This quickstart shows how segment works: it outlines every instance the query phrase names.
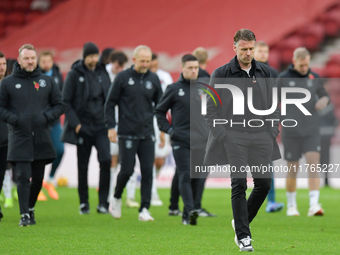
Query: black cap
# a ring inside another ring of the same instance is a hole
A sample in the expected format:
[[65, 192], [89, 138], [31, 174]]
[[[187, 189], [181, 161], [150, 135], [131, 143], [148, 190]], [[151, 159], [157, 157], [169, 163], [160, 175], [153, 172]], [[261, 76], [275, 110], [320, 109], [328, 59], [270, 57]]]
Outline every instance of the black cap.
[[91, 42], [87, 42], [89, 43], [85, 43], [83, 49], [83, 59], [85, 59], [88, 55], [93, 54], [99, 54], [99, 50], [97, 46], [93, 43]]

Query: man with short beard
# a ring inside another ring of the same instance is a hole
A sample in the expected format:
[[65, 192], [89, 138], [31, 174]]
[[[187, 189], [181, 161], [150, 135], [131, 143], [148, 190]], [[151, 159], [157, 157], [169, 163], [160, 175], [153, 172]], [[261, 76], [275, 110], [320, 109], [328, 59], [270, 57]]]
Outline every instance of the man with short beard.
[[154, 143], [155, 139], [154, 135], [153, 118], [154, 107], [157, 105], [162, 95], [161, 85], [157, 75], [149, 71], [152, 53], [149, 47], [141, 45], [135, 49], [133, 58], [134, 64], [130, 68], [119, 73], [116, 77], [111, 87], [106, 101], [105, 110], [105, 117], [108, 130], [108, 136], [111, 142], [117, 142], [117, 134], [114, 128], [116, 126], [115, 111], [115, 107], [117, 104], [119, 109], [118, 134], [118, 141], [120, 157], [121, 170], [117, 178], [117, 183], [110, 207], [110, 213], [115, 218], [121, 218], [121, 197], [124, 189], [130, 177], [134, 171], [136, 153], [140, 161], [142, 178], [141, 183], [141, 205], [139, 209], [139, 220], [144, 221], [154, 221], [148, 210], [150, 206], [152, 182], [152, 173], [154, 158]]
[[96, 209], [98, 213], [108, 213], [108, 204], [107, 200], [109, 191], [110, 179], [110, 167], [111, 161], [109, 140], [107, 136], [107, 129], [104, 122], [104, 105], [110, 85], [110, 79], [104, 65], [98, 62], [99, 58], [99, 49], [94, 43], [88, 42], [83, 46], [83, 59], [75, 62], [67, 76], [64, 84], [63, 93], [63, 100], [66, 105], [65, 116], [65, 124], [61, 139], [65, 142], [77, 145], [78, 171], [78, 190], [80, 201], [80, 214], [90, 214], [88, 190], [88, 165], [92, 147], [93, 145], [97, 149], [100, 166], [99, 195], [99, 203]]
[[58, 119], [63, 112], [64, 109], [60, 92], [58, 86], [52, 78], [41, 73], [41, 69], [37, 64], [37, 54], [35, 48], [29, 44], [25, 44], [19, 50], [19, 56], [14, 66], [12, 75], [5, 78], [1, 81], [0, 90], [0, 119], [8, 123], [8, 150], [7, 159], [14, 167], [17, 177], [17, 187], [21, 218], [18, 226], [36, 225], [34, 214], [34, 207], [39, 193], [41, 189], [44, 173], [45, 165], [52, 162], [56, 157], [56, 153], [52, 143], [48, 125]]

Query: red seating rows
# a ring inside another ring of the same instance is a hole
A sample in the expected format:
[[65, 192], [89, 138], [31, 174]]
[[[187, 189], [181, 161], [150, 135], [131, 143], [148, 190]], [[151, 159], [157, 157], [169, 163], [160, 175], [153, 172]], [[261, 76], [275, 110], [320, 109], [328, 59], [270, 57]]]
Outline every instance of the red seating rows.
[[[35, 11], [31, 10], [31, 2], [34, 0], [0, 0], [0, 38], [5, 36], [7, 33], [12, 31], [28, 23], [40, 18], [44, 14], [40, 11]], [[52, 7], [65, 0], [50, 0], [51, 6]]]

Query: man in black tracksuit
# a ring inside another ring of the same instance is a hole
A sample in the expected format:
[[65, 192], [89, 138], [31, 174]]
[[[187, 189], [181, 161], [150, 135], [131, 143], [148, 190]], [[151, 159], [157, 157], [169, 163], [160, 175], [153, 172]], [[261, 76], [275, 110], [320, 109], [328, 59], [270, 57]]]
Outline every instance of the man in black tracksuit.
[[154, 141], [153, 114], [154, 108], [158, 103], [162, 95], [162, 91], [160, 81], [156, 74], [149, 71], [152, 53], [149, 47], [141, 45], [135, 49], [133, 60], [135, 64], [130, 68], [119, 73], [116, 77], [110, 89], [105, 108], [105, 115], [107, 126], [109, 130], [108, 135], [111, 142], [117, 142], [117, 135], [114, 129], [116, 124], [115, 115], [115, 106], [118, 105], [119, 111], [118, 131], [119, 159], [121, 166], [121, 170], [117, 178], [117, 183], [112, 201], [112, 205], [110, 205], [111, 215], [116, 218], [121, 218], [121, 199], [122, 193], [130, 177], [133, 173], [135, 164], [135, 155], [137, 154], [140, 160], [142, 180], [141, 181], [141, 205], [139, 209], [139, 220], [144, 221], [153, 221], [148, 210], [150, 205], [152, 182], [152, 173], [154, 158]]
[[[280, 92], [282, 88], [302, 88], [308, 90], [311, 95], [310, 100], [303, 105], [311, 115], [306, 115], [293, 104], [287, 104], [286, 113], [282, 118], [295, 120], [298, 124], [294, 127], [282, 127], [282, 140], [284, 147], [284, 156], [287, 161], [288, 169], [292, 170], [288, 173], [286, 181], [287, 195], [287, 216], [299, 216], [296, 201], [296, 179], [299, 167], [299, 160], [304, 153], [307, 165], [311, 166], [309, 174], [309, 193], [310, 203], [308, 216], [323, 215], [323, 210], [319, 202], [319, 192], [320, 180], [318, 174], [319, 170], [315, 171], [316, 167], [320, 162], [320, 152], [321, 148], [320, 139], [320, 118], [317, 111], [323, 110], [329, 102], [329, 97], [323, 86], [323, 82], [319, 75], [309, 69], [310, 58], [310, 54], [306, 48], [298, 48], [294, 50], [293, 59], [293, 64], [289, 66], [288, 70], [280, 74], [277, 80], [277, 86]], [[287, 99], [297, 99], [302, 97], [301, 93], [288, 93]], [[315, 167], [313, 172], [313, 166]]]
[[49, 130], [48, 125], [60, 117], [64, 110], [61, 95], [58, 86], [52, 78], [41, 73], [40, 69], [37, 65], [37, 55], [33, 46], [28, 44], [21, 47], [19, 51], [18, 63], [15, 63], [12, 75], [2, 80], [0, 90], [0, 119], [8, 123], [8, 151], [7, 160], [12, 163], [17, 174], [17, 185], [21, 218], [19, 226], [35, 225], [34, 208], [39, 193], [41, 189], [45, 165], [53, 161], [56, 155], [52, 142]]
[[84, 45], [83, 52], [83, 60], [78, 60], [72, 65], [72, 69], [68, 74], [65, 81], [63, 91], [63, 99], [66, 106], [65, 115], [65, 123], [61, 139], [65, 142], [77, 145], [78, 171], [78, 190], [80, 201], [80, 214], [89, 214], [88, 177], [88, 165], [91, 152], [92, 146], [96, 147], [98, 154], [98, 160], [100, 164], [99, 199], [99, 204], [97, 207], [97, 213], [108, 213], [108, 205], [107, 201], [109, 189], [110, 175], [110, 167], [111, 161], [109, 141], [107, 137], [107, 129], [104, 122], [104, 106], [110, 85], [110, 79], [107, 73], [104, 65], [98, 63], [99, 55], [99, 50], [95, 44], [89, 42]]
[[[232, 223], [235, 230], [235, 242], [239, 247], [241, 251], [252, 251], [251, 238], [249, 223], [253, 220], [266, 197], [271, 185], [271, 173], [266, 174], [261, 171], [260, 166], [269, 166], [272, 160], [280, 158], [280, 154], [276, 139], [279, 132], [278, 121], [264, 121], [268, 119], [278, 119], [278, 107], [272, 103], [272, 93], [273, 81], [270, 77], [270, 73], [266, 65], [253, 60], [255, 41], [256, 39], [254, 33], [247, 29], [241, 29], [234, 35], [234, 50], [236, 55], [229, 63], [218, 68], [212, 74], [210, 86], [214, 87], [221, 98], [222, 104], [215, 104], [209, 96], [207, 100], [207, 114], [205, 118], [210, 128], [206, 151], [205, 160], [205, 165], [224, 165], [230, 163], [231, 170], [232, 206], [234, 219]], [[229, 89], [217, 88], [215, 84], [231, 84], [237, 87], [237, 91], [241, 90], [244, 95], [244, 113], [235, 112], [241, 107], [232, 107], [234, 103], [241, 103], [240, 96], [233, 95]], [[247, 178], [247, 172], [245, 172], [247, 166], [260, 169], [260, 173], [252, 172], [255, 187], [246, 201]], [[253, 89], [253, 107], [258, 110], [274, 109], [273, 113], [263, 116], [256, 115], [248, 108], [247, 95], [249, 89]], [[229, 122], [224, 125], [214, 125], [215, 119], [225, 119]]]
[[[7, 165], [7, 160], [8, 140], [8, 134], [7, 125], [4, 121], [0, 121], [0, 194], [2, 189], [4, 177]], [[5, 56], [1, 51], [0, 54], [0, 81], [5, 77], [7, 66], [7, 64]], [[3, 214], [0, 206], [0, 222], [3, 215]]]
[[[173, 179], [178, 178], [180, 194], [183, 200], [184, 205], [184, 209], [181, 222], [185, 225], [189, 224], [193, 225], [197, 224], [198, 211], [195, 208], [195, 199], [199, 194], [199, 184], [201, 179], [197, 178], [190, 179], [190, 167], [196, 165], [200, 166], [203, 165], [204, 151], [208, 133], [208, 128], [204, 121], [203, 117], [198, 113], [193, 112], [194, 117], [190, 115], [191, 103], [198, 103], [200, 108], [200, 99], [195, 86], [190, 86], [190, 79], [197, 79], [199, 68], [198, 59], [194, 56], [189, 54], [182, 57], [182, 72], [178, 81], [168, 86], [161, 100], [156, 109], [156, 116], [160, 130], [169, 134], [171, 138], [171, 143], [176, 164], [176, 173]], [[172, 124], [170, 125], [166, 118], [166, 113], [171, 108]], [[192, 130], [189, 129], [192, 125]]]

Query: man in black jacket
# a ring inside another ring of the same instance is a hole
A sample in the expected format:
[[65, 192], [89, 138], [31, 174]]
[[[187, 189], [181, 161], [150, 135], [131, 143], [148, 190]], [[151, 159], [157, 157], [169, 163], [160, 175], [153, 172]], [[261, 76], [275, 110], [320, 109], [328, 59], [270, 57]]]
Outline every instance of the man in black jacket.
[[108, 135], [111, 142], [117, 142], [117, 134], [114, 128], [116, 126], [115, 113], [115, 106], [118, 105], [119, 111], [118, 131], [119, 159], [120, 157], [121, 170], [117, 178], [114, 196], [111, 200], [110, 211], [111, 215], [116, 218], [121, 218], [121, 199], [122, 193], [130, 177], [133, 173], [135, 164], [135, 155], [137, 154], [140, 160], [142, 180], [141, 181], [141, 204], [139, 210], [139, 220], [144, 221], [150, 221], [154, 220], [151, 216], [148, 210], [150, 206], [152, 182], [152, 173], [154, 158], [154, 141], [153, 114], [154, 108], [158, 103], [162, 95], [162, 91], [160, 81], [156, 74], [149, 71], [152, 53], [149, 47], [141, 45], [135, 49], [133, 58], [134, 64], [130, 68], [119, 73], [116, 77], [111, 87], [106, 101], [105, 110], [106, 123], [109, 130]]
[[[280, 74], [277, 80], [277, 86], [279, 91], [283, 88], [295, 87], [306, 89], [311, 93], [311, 99], [303, 105], [311, 115], [306, 115], [292, 104], [287, 105], [285, 118], [297, 121], [296, 127], [282, 127], [282, 140], [284, 147], [284, 156], [287, 161], [290, 171], [287, 175], [286, 183], [287, 195], [287, 216], [299, 216], [299, 211], [297, 210], [296, 197], [296, 179], [299, 168], [299, 160], [304, 153], [307, 165], [309, 165], [309, 187], [310, 207], [307, 216], [323, 215], [324, 211], [319, 203], [319, 191], [320, 181], [317, 166], [320, 162], [321, 139], [320, 136], [320, 119], [317, 111], [323, 110], [329, 102], [329, 97], [323, 86], [323, 83], [318, 74], [312, 72], [309, 68], [310, 58], [310, 54], [306, 48], [296, 48], [293, 54], [293, 64], [289, 66], [288, 70]], [[301, 93], [289, 93], [289, 98], [301, 98]]]
[[34, 208], [39, 193], [41, 189], [44, 173], [45, 165], [53, 161], [56, 155], [52, 142], [49, 130], [48, 125], [58, 119], [63, 112], [63, 105], [61, 95], [58, 86], [52, 78], [41, 73], [40, 69], [37, 65], [37, 56], [35, 48], [31, 45], [25, 44], [19, 50], [18, 62], [14, 66], [14, 70], [12, 75], [2, 80], [0, 90], [0, 118], [8, 123], [8, 153], [7, 160], [12, 163], [17, 174], [17, 186], [19, 201], [21, 218], [19, 226], [35, 225]]
[[[160, 130], [169, 134], [171, 138], [171, 143], [176, 164], [176, 173], [174, 177], [179, 179], [179, 186], [180, 194], [183, 200], [184, 205], [184, 209], [182, 217], [182, 224], [187, 225], [196, 225], [199, 210], [195, 210], [195, 199], [199, 194], [199, 184], [201, 179], [197, 178], [190, 178], [190, 172], [191, 166], [202, 165], [205, 151], [204, 152], [208, 133], [208, 128], [200, 112], [195, 115], [196, 111], [191, 113], [191, 103], [198, 103], [200, 107], [200, 97], [195, 86], [190, 86], [190, 79], [197, 80], [199, 69], [199, 63], [196, 57], [190, 54], [182, 56], [181, 76], [178, 81], [168, 86], [161, 100], [156, 109], [156, 116]], [[172, 121], [171, 126], [166, 118], [166, 113], [171, 108]], [[203, 132], [193, 132], [199, 128]]]
[[109, 140], [107, 136], [107, 129], [104, 122], [104, 106], [110, 85], [110, 79], [103, 64], [98, 63], [99, 55], [99, 50], [94, 43], [89, 42], [84, 45], [83, 52], [83, 60], [79, 60], [74, 63], [66, 78], [63, 90], [63, 99], [66, 105], [65, 116], [65, 123], [62, 135], [62, 141], [77, 145], [78, 169], [78, 190], [80, 201], [80, 214], [88, 214], [90, 211], [88, 197], [88, 165], [91, 152], [92, 146], [96, 147], [98, 154], [98, 160], [100, 164], [99, 197], [99, 204], [97, 207], [97, 213], [108, 213], [108, 203], [107, 201], [109, 189], [110, 175], [110, 167], [111, 161]]
[[[272, 102], [272, 93], [273, 81], [270, 77], [270, 73], [266, 65], [258, 62], [253, 59], [256, 38], [253, 32], [247, 29], [241, 29], [234, 35], [234, 50], [236, 55], [229, 63], [218, 68], [212, 74], [210, 86], [215, 88], [217, 93], [222, 100], [222, 104], [215, 104], [210, 96], [207, 101], [207, 112], [205, 119], [210, 128], [205, 158], [205, 165], [224, 165], [229, 163], [231, 171], [232, 207], [234, 219], [232, 223], [236, 234], [235, 241], [241, 251], [253, 251], [249, 223], [253, 220], [266, 197], [271, 185], [271, 173], [267, 174], [259, 166], [270, 165], [272, 159], [278, 159], [280, 154], [276, 140], [279, 130], [277, 121], [266, 121], [266, 119], [278, 119], [277, 104]], [[233, 95], [229, 89], [222, 89], [219, 85], [233, 84], [235, 91], [245, 94], [243, 98], [248, 99], [248, 91], [253, 91], [253, 107], [257, 110], [272, 110], [265, 116], [259, 116], [246, 104], [247, 100], [242, 101], [241, 95]], [[247, 178], [247, 164], [252, 169], [260, 169], [258, 173], [251, 171], [254, 179], [254, 189], [246, 201]], [[228, 121], [225, 125], [215, 124], [217, 119], [224, 119]], [[243, 108], [243, 112], [237, 112]]]
[[[0, 194], [2, 189], [4, 177], [7, 165], [7, 160], [8, 140], [8, 132], [6, 123], [2, 121], [0, 121]], [[1, 52], [0, 53], [0, 81], [5, 77], [6, 71], [6, 66], [7, 68], [5, 55]], [[3, 215], [3, 214], [0, 206], [0, 222]]]
[[[53, 199], [58, 200], [59, 196], [53, 185], [54, 180], [53, 179], [55, 175], [57, 169], [61, 161], [62, 157], [64, 153], [64, 145], [60, 139], [62, 130], [59, 118], [58, 120], [51, 124], [51, 135], [53, 143], [55, 149], [57, 154], [57, 158], [53, 161], [50, 172], [48, 180], [43, 182], [43, 186], [48, 192], [49, 196]], [[63, 78], [59, 70], [59, 68], [54, 62], [54, 57], [51, 51], [44, 51], [39, 54], [39, 65], [43, 73], [49, 76], [53, 77], [59, 88], [62, 92], [63, 82]]]

